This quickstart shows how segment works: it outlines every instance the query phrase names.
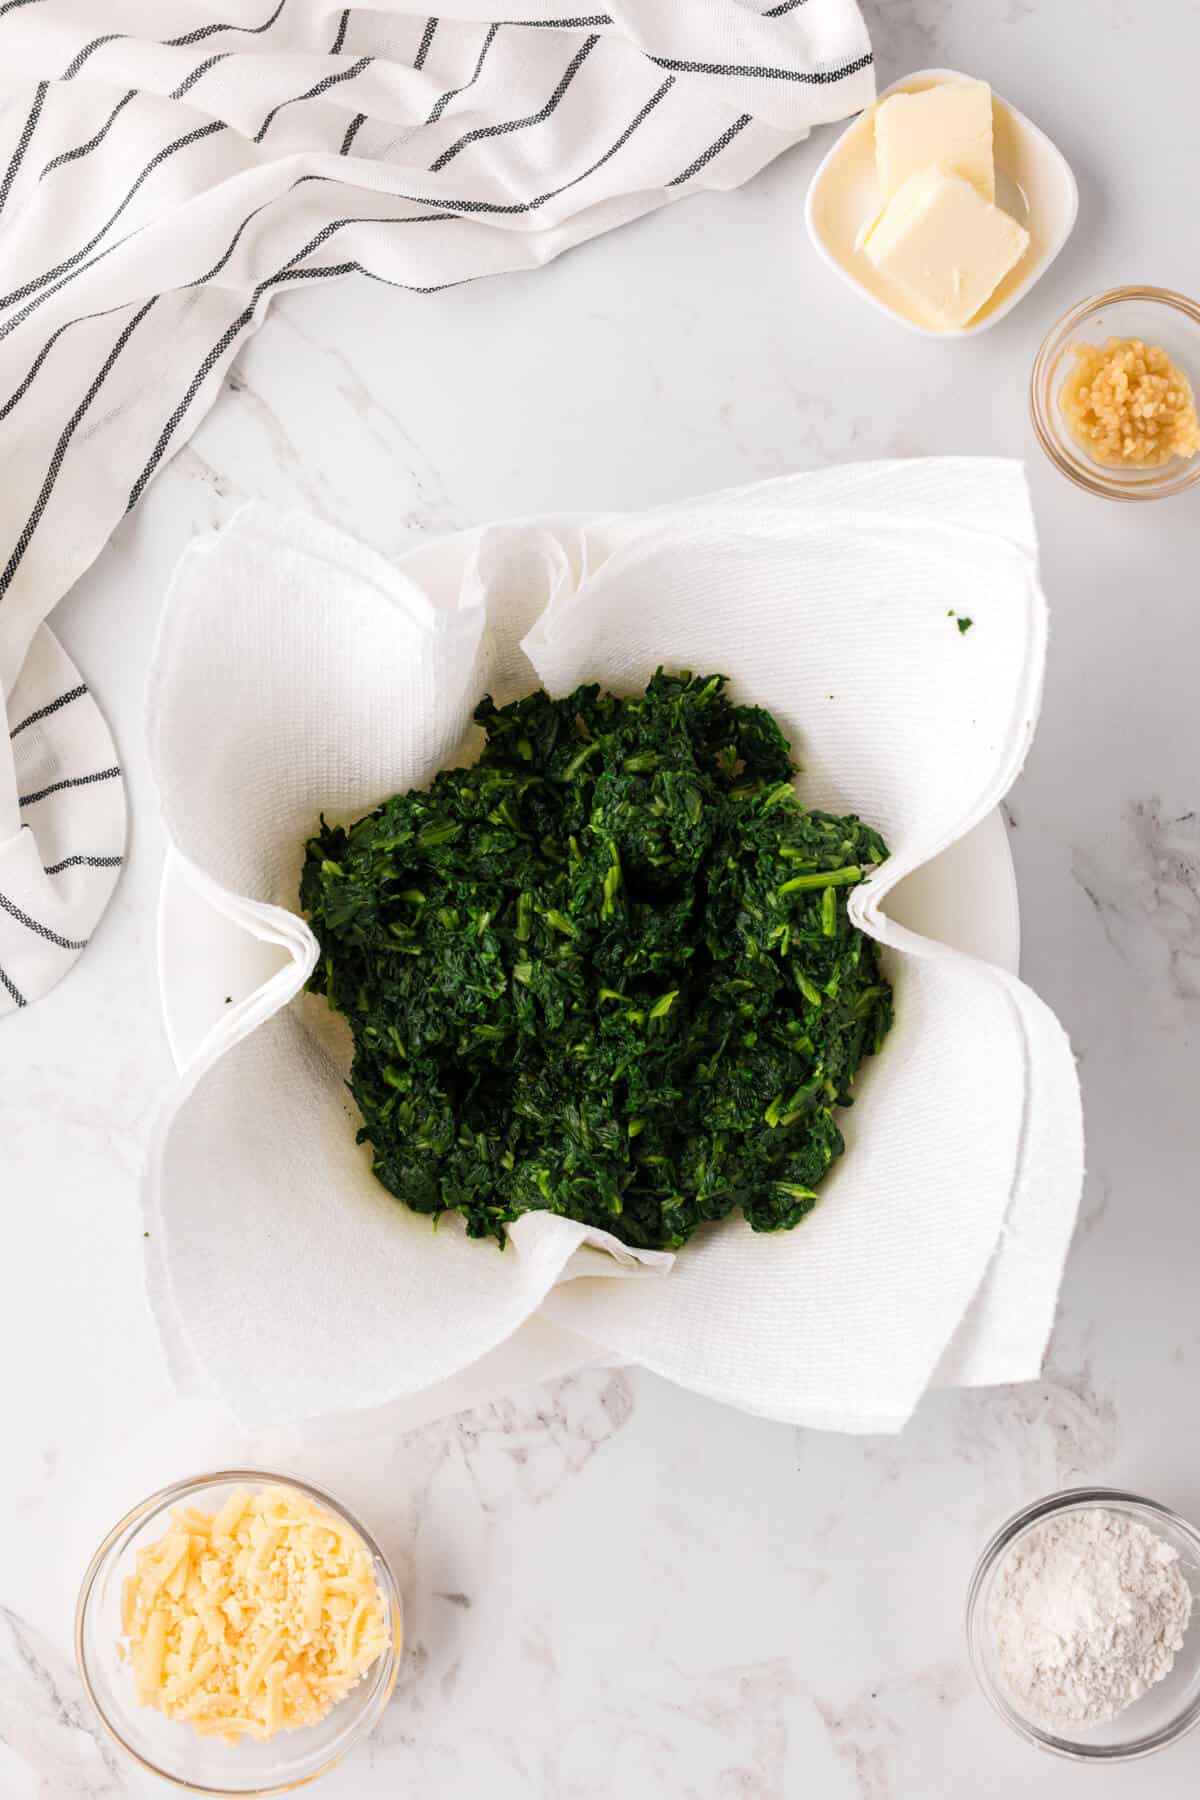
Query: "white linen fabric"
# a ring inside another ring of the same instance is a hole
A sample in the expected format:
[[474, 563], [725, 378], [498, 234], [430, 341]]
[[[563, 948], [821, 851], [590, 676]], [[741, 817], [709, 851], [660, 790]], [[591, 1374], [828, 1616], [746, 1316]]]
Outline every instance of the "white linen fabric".
[[[1016, 1381], [1039, 1370], [1083, 1176], [1079, 1093], [1068, 1041], [1047, 1008], [1017, 978], [902, 930], [886, 916], [890, 888], [984, 818], [1015, 779], [1031, 740], [1040, 700], [1046, 629], [1030, 505], [1017, 464], [955, 460], [867, 465], [789, 478], [633, 517], [533, 521], [483, 528], [419, 547], [394, 566], [321, 524], [254, 506], [188, 551], [174, 580], [150, 682], [150, 748], [169, 835], [228, 913], [289, 950], [283, 971], [221, 1022], [200, 1049], [159, 1132], [148, 1178], [152, 1297], [175, 1363], [196, 1366], [251, 1423], [373, 1407], [446, 1387], [458, 1407], [529, 1318], [714, 1397], [782, 1420], [850, 1430], [897, 1430], [931, 1380]], [[485, 689], [502, 702], [541, 683], [560, 694], [584, 679], [636, 690], [661, 663], [729, 674], [736, 693], [777, 713], [802, 761], [801, 794], [812, 805], [857, 811], [883, 829], [893, 856], [852, 898], [855, 920], [888, 949], [898, 1020], [843, 1123], [850, 1144], [814, 1213], [795, 1233], [756, 1237], [736, 1218], [701, 1233], [676, 1257], [633, 1254], [605, 1235], [545, 1214], [520, 1219], [505, 1253], [406, 1211], [373, 1178], [344, 1086], [345, 1050], [323, 1003], [299, 995], [319, 951], [294, 905], [304, 841], [321, 813], [347, 822], [395, 790], [425, 781], [469, 747], [470, 711]]]
[[[612, 0], [607, 11], [550, 0], [450, 0], [431, 16], [400, 0], [347, 8], [316, 0], [214, 0], [0, 0], [0, 699], [9, 698], [36, 629], [217, 397], [225, 370], [278, 291], [359, 273], [425, 294], [500, 271], [535, 268], [570, 246], [699, 188], [736, 186], [816, 124], [860, 110], [874, 95], [870, 45], [854, 0], [788, 0], [760, 9], [741, 0]], [[32, 999], [77, 951], [9, 972], [17, 989]], [[86, 939], [101, 886], [91, 882], [61, 936]], [[0, 843], [0, 892], [22, 876], [10, 864], [29, 855]], [[40, 836], [60, 804], [52, 797], [25, 824]], [[39, 707], [58, 698], [48, 687], [32, 694]], [[16, 1005], [0, 986], [0, 1012]]]

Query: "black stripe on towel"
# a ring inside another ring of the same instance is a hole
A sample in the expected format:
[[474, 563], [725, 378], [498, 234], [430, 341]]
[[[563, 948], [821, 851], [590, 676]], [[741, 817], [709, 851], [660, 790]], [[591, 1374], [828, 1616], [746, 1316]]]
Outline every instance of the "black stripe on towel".
[[473, 72], [469, 80], [460, 86], [446, 91], [435, 104], [424, 124], [429, 125], [437, 122], [451, 101], [474, 85], [480, 74], [489, 51], [500, 29], [499, 23], [493, 22], [488, 29]]
[[[396, 218], [374, 219], [345, 219], [334, 221], [322, 228], [308, 244], [292, 258], [285, 268], [299, 261], [344, 225], [350, 223], [419, 224], [443, 221], [452, 216], [441, 213], [426, 213]], [[210, 281], [222, 270], [233, 254], [242, 235], [254, 218], [280, 197], [275, 197], [250, 213], [241, 222], [230, 244], [216, 263], [203, 276], [188, 284], [188, 288], [201, 287]], [[325, 182], [333, 178], [314, 175], [303, 175], [284, 192], [289, 194], [297, 187], [308, 182]]]
[[445, 211], [450, 216], [492, 215], [501, 216], [521, 215], [535, 210], [588, 178], [620, 151], [649, 115], [675, 84], [675, 76], [669, 76], [642, 107], [611, 147], [579, 174], [560, 186], [545, 192], [529, 200], [504, 204], [474, 200], [446, 200], [429, 196], [394, 196]]
[[36, 530], [52, 492], [74, 433], [119, 357], [138, 326], [157, 302], [157, 295], [148, 301], [125, 326], [97, 375], [59, 437], [37, 499], [0, 577], [0, 602], [6, 593]]
[[[44, 303], [52, 298], [73, 280], [82, 275], [123, 245], [135, 233], [131, 232], [120, 238], [49, 288], [45, 289], [28, 302], [26, 306], [0, 323], [0, 342], [4, 339]], [[101, 317], [112, 311], [120, 311], [123, 307], [115, 307], [81, 317]]]
[[270, 15], [260, 26], [248, 27], [225, 23], [216, 23], [197, 28], [190, 32], [179, 37], [166, 41], [166, 47], [187, 47], [202, 41], [207, 38], [225, 31], [234, 31], [247, 35], [257, 35], [266, 31], [276, 22], [283, 10], [287, 0], [280, 0]]
[[[19, 991], [2, 966], [0, 966], [0, 986], [6, 991], [16, 1007], [21, 1008], [25, 1007], [28, 1003], [23, 994]], [[7, 9], [0, 7], [0, 14]]]
[[[241, 221], [230, 243], [219, 259], [205, 274], [186, 285], [190, 289], [204, 286], [220, 273], [232, 256], [244, 232], [257, 216], [283, 196], [277, 196], [255, 209]], [[446, 217], [441, 214], [423, 214], [401, 219], [386, 219], [380, 222], [392, 224], [399, 223], [426, 223]], [[330, 231], [349, 221], [339, 221], [325, 229], [291, 260], [298, 260], [307, 254], [314, 244], [324, 240]], [[334, 178], [315, 175], [299, 176], [284, 193], [289, 195], [295, 188], [308, 182], [325, 182]], [[4, 332], [0, 327], [0, 336]]]
[[[51, 159], [40, 172], [39, 181], [54, 169], [84, 156], [97, 147], [107, 134], [121, 112], [139, 93], [138, 88], [128, 91], [117, 104], [106, 122], [95, 135], [84, 143]], [[213, 67], [234, 54], [228, 51], [215, 54], [198, 64], [171, 92], [169, 98], [180, 99]]]
[[136, 97], [139, 90], [135, 89], [129, 91], [119, 100], [103, 126], [88, 140], [72, 149], [54, 157], [44, 165], [38, 177], [39, 181], [53, 170], [88, 154], [100, 144], [117, 118], [127, 105]]
[[751, 65], [732, 65], [716, 64], [652, 56], [648, 60], [665, 69], [680, 73], [695, 73], [791, 81], [807, 85], [832, 85], [870, 66], [874, 57], [869, 51], [857, 59], [835, 70], [801, 70]]
[[330, 50], [330, 54], [339, 54], [343, 47], [347, 32], [351, 9], [348, 7], [343, 10], [335, 38]]
[[439, 171], [461, 151], [473, 142], [509, 133], [542, 123], [552, 115], [585, 60], [600, 40], [598, 35], [592, 34], [576, 52], [546, 104], [537, 112], [524, 117], [474, 129], [468, 132], [438, 157], [430, 166], [431, 173]]
[[63, 936], [29, 915], [2, 893], [0, 893], [0, 908], [29, 930], [58, 947], [68, 950], [82, 950], [86, 945], [88, 940], [73, 940]]
[[60, 337], [75, 325], [111, 315], [116, 312], [126, 311], [130, 306], [137, 305], [136, 301], [67, 319], [43, 344], [26, 375], [13, 393], [0, 409], [0, 423], [4, 420], [23, 397], [35, 378], [43, 363]]
[[422, 38], [414, 59], [414, 68], [419, 71], [423, 66], [432, 43], [439, 20], [436, 16], [430, 16], [427, 21]]
[[18, 173], [40, 117], [49, 86], [49, 82], [43, 81], [36, 88], [34, 101], [0, 186], [0, 212], [4, 208], [10, 191]]
[[65, 82], [73, 80], [90, 56], [96, 51], [111, 42], [124, 40], [128, 34], [115, 32], [97, 38], [82, 48], [71, 61], [59, 79]]
[[[226, 31], [235, 31], [248, 35], [256, 35], [268, 30], [280, 15], [287, 0], [278, 0], [276, 7], [263, 24], [253, 27], [222, 23], [214, 23], [169, 40], [157, 40], [162, 47], [189, 47], [213, 35]], [[60, 79], [72, 80], [93, 52], [110, 42], [127, 40], [130, 33], [110, 33], [91, 41], [78, 52]], [[26, 0], [10, 0], [10, 4], [23, 4]], [[0, 7], [0, 16], [10, 7]]]
[[201, 62], [171, 91], [170, 98], [175, 99], [181, 98], [208, 72], [215, 66], [232, 56], [233, 52], [227, 51], [214, 54]]
[[64, 707], [89, 692], [85, 683], [79, 685], [39, 708], [28, 715], [10, 731], [10, 739], [14, 738], [28, 727], [41, 720], [56, 713]]
[[703, 168], [729, 144], [752, 120], [752, 114], [743, 114], [726, 129], [715, 141], [678, 175], [666, 183], [667, 188], [678, 185], [688, 180]]
[[118, 766], [86, 775], [62, 779], [34, 792], [17, 796], [21, 807], [31, 806], [52, 794], [67, 789], [92, 785], [120, 777], [121, 772]]
[[[156, 40], [163, 48], [189, 47], [211, 36], [226, 31], [234, 31], [247, 35], [257, 35], [269, 29], [281, 14], [287, 0], [279, 0], [275, 9], [261, 25], [253, 27], [222, 23], [210, 24], [169, 40]], [[131, 34], [120, 32], [103, 35], [83, 46], [68, 65], [60, 79], [64, 81], [72, 80], [94, 52], [108, 43], [127, 40]], [[10, 0], [10, 4], [22, 4], [25, 0]], [[0, 16], [9, 8], [0, 6]], [[198, 77], [194, 74], [188, 81], [188, 85]], [[213, 66], [210, 61], [205, 67]]]
[[359, 113], [352, 120], [346, 131], [339, 153], [343, 156], [347, 155], [359, 130], [366, 120], [367, 114]]
[[806, 3], [806, 0], [779, 0], [779, 3], [766, 10], [761, 16], [765, 18], [776, 18], [786, 14]]
[[[587, 179], [621, 150], [655, 108], [675, 85], [675, 77], [669, 76], [641, 108], [610, 148], [585, 169], [568, 181], [529, 200], [502, 204], [476, 200], [451, 200], [425, 195], [394, 194], [390, 197], [431, 208], [448, 217], [480, 215], [515, 216], [533, 211]], [[426, 222], [422, 220], [403, 221], [353, 220], [337, 221], [332, 230], [349, 223], [373, 223]], [[409, 291], [440, 291], [439, 287]], [[327, 179], [323, 177], [304, 177], [300, 179]], [[6, 327], [0, 326], [0, 337]]]
[[363, 56], [355, 64], [344, 70], [326, 76], [304, 93], [280, 103], [269, 112], [254, 137], [254, 142], [261, 143], [271, 124], [281, 111], [287, 107], [318, 96], [334, 86], [351, 79], [363, 72], [375, 59], [371, 56]]
[[[240, 222], [234, 235], [226, 249], [210, 269], [187, 285], [189, 289], [201, 287], [214, 279], [226, 265], [233, 255], [241, 238], [248, 227], [264, 210], [282, 196], [278, 196], [254, 209]], [[302, 176], [284, 192], [289, 195], [298, 186], [310, 180], [324, 180], [326, 177]]]
[[65, 858], [56, 864], [44, 866], [44, 874], [53, 875], [69, 867], [82, 866], [98, 868], [106, 868], [122, 866], [124, 858], [119, 855], [95, 855], [78, 854]]
[[74, 267], [98, 244], [132, 201], [145, 180], [166, 160], [176, 152], [215, 134], [230, 129], [223, 120], [214, 120], [196, 128], [162, 147], [144, 167], [119, 205], [102, 227], [73, 255], [0, 299], [0, 310], [25, 298]]

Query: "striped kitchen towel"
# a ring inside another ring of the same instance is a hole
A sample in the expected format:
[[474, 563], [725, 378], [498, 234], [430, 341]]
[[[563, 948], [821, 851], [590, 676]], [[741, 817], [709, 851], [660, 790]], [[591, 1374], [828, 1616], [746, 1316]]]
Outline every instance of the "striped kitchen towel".
[[736, 186], [813, 126], [860, 110], [874, 94], [870, 46], [855, 0], [603, 0], [604, 12], [562, 0], [445, 0], [436, 16], [417, 15], [404, 0], [341, 8], [323, 0], [0, 0], [0, 682], [18, 759], [34, 747], [54, 763], [51, 778], [0, 775], [0, 1011], [15, 1008], [53, 986], [87, 939], [110, 894], [124, 838], [119, 775], [103, 719], [48, 633], [30, 658], [42, 622], [213, 402], [225, 370], [277, 291], [356, 273], [426, 294], [492, 273], [536, 267], [576, 243], [699, 188]]
[[75, 961], [115, 888], [125, 849], [125, 797], [115, 748], [107, 725], [75, 667], [46, 625], [38, 627], [9, 700], [11, 758], [0, 755], [0, 822], [0, 872], [0, 1011], [19, 1009], [54, 986]]

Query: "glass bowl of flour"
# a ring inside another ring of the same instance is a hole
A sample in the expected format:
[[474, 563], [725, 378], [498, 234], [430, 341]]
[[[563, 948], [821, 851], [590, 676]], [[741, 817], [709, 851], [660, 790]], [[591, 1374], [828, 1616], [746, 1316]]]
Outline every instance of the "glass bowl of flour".
[[1078, 1488], [1051, 1495], [1018, 1512], [989, 1542], [976, 1567], [968, 1596], [967, 1627], [970, 1657], [981, 1688], [996, 1711], [1026, 1740], [1045, 1750], [1076, 1760], [1117, 1761], [1143, 1757], [1174, 1742], [1200, 1722], [1200, 1532], [1169, 1508], [1119, 1489]]

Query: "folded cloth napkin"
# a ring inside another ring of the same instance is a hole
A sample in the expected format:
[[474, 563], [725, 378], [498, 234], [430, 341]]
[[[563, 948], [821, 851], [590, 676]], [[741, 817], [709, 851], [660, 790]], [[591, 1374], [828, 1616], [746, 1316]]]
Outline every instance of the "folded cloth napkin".
[[[1028, 497], [1017, 464], [953, 460], [867, 465], [780, 480], [635, 517], [533, 521], [483, 528], [424, 545], [393, 565], [320, 524], [253, 506], [186, 553], [173, 584], [149, 685], [151, 754], [170, 838], [230, 915], [289, 951], [283, 971], [219, 1024], [200, 1049], [158, 1134], [148, 1174], [152, 1296], [168, 1343], [252, 1423], [381, 1405], [448, 1383], [462, 1406], [466, 1378], [532, 1317], [706, 1394], [779, 1419], [851, 1430], [899, 1429], [931, 1378], [980, 1382], [1033, 1377], [1040, 1366], [1082, 1180], [1079, 1094], [1069, 1045], [1051, 1013], [1016, 977], [918, 937], [887, 918], [889, 890], [986, 816], [1016, 777], [1031, 740], [1040, 699], [1046, 625]], [[640, 688], [659, 664], [728, 673], [736, 691], [778, 715], [803, 763], [800, 793], [812, 805], [859, 812], [885, 832], [893, 857], [852, 899], [856, 922], [888, 948], [898, 1021], [844, 1121], [849, 1144], [813, 1215], [791, 1234], [754, 1236], [737, 1217], [701, 1234], [676, 1257], [630, 1252], [605, 1235], [544, 1213], [519, 1219], [506, 1252], [467, 1239], [455, 1218], [435, 1233], [374, 1181], [344, 1086], [345, 1056], [324, 1004], [300, 993], [318, 949], [294, 908], [303, 843], [321, 813], [343, 822], [459, 757], [481, 692], [505, 701], [541, 683], [560, 694], [586, 679], [624, 690]], [[949, 613], [967, 606], [975, 623], [965, 635]]]
[[[0, 0], [0, 720], [37, 627], [216, 398], [228, 365], [277, 292], [358, 273], [421, 292], [544, 263], [570, 246], [699, 188], [737, 186], [816, 124], [860, 110], [874, 95], [870, 45], [854, 0], [787, 0], [756, 14], [740, 0], [612, 0], [608, 12], [542, 0], [450, 0], [431, 17], [398, 0], [345, 8], [314, 0], [76, 0]], [[35, 917], [79, 944], [91, 928], [101, 883], [55, 895]], [[26, 962], [17, 951], [12, 984], [31, 999], [71, 961]], [[24, 821], [36, 836], [62, 836], [53, 796]], [[28, 849], [6, 855], [0, 819], [0, 891], [20, 879]], [[58, 697], [26, 674], [34, 707]], [[16, 1004], [0, 985], [0, 1013]]]

